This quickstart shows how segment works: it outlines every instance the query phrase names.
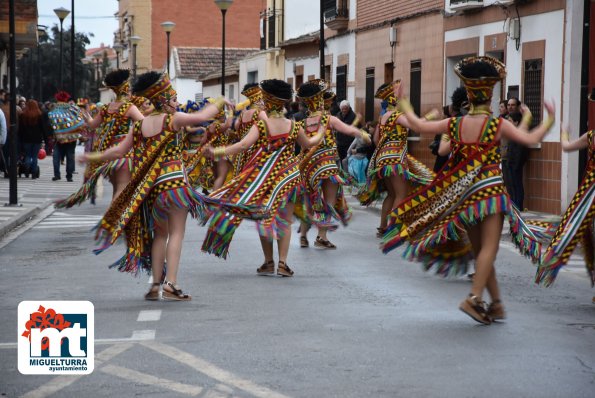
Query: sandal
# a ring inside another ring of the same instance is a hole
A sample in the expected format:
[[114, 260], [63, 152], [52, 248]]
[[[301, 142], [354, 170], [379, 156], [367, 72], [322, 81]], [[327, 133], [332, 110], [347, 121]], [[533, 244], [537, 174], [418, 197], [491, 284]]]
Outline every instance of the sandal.
[[459, 309], [468, 315], [476, 321], [485, 325], [491, 325], [491, 320], [487, 315], [486, 302], [482, 301], [476, 296], [470, 295], [460, 304]]
[[294, 271], [290, 269], [288, 265], [283, 261], [279, 261], [278, 265], [277, 274], [278, 275], [285, 277], [292, 277], [294, 273]]
[[329, 241], [323, 239], [318, 236], [315, 241], [314, 246], [319, 248], [328, 249], [336, 249], [336, 246]]
[[487, 315], [490, 320], [493, 321], [498, 320], [502, 320], [506, 318], [506, 314], [503, 306], [500, 300], [494, 300], [493, 302], [489, 304], [487, 311]]
[[144, 299], [147, 300], [151, 301], [155, 301], [159, 300], [159, 296], [161, 283], [159, 282], [154, 282], [156, 283], [152, 283], [150, 290], [145, 294]]
[[300, 239], [300, 246], [301, 248], [305, 248], [309, 247], [309, 242], [306, 236], [301, 236]]
[[379, 238], [383, 238], [384, 235], [386, 231], [386, 228], [379, 228], [381, 227], [377, 228], [377, 230], [376, 237]]
[[166, 280], [164, 283], [164, 285], [172, 289], [172, 291], [169, 291], [164, 288], [162, 290], [162, 296], [163, 300], [183, 301], [187, 301], [191, 300], [191, 296], [185, 293], [176, 285], [171, 282]]
[[257, 274], [260, 275], [274, 275], [275, 268], [274, 266], [274, 262], [275, 261], [271, 260], [264, 263], [258, 268], [257, 269]]

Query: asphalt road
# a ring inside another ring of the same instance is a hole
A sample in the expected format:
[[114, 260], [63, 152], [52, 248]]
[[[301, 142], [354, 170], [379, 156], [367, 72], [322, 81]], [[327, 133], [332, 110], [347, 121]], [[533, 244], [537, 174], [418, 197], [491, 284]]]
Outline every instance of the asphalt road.
[[[355, 207], [352, 225], [329, 235], [339, 250], [301, 249], [294, 233], [288, 264], [297, 272], [293, 278], [257, 277], [254, 270], [262, 263], [259, 241], [253, 224], [246, 222], [235, 235], [227, 262], [199, 252], [206, 229], [188, 220], [178, 283], [194, 297], [191, 302], [144, 302], [148, 276], [135, 278], [106, 267], [124, 252], [120, 244], [96, 257], [91, 251], [95, 244], [90, 229], [106, 206], [106, 196], [95, 206], [87, 204], [69, 211], [49, 212], [0, 242], [0, 271], [3, 280], [0, 299], [0, 392], [1, 396], [54, 397], [152, 396], [255, 397], [595, 397], [595, 305], [591, 303], [593, 293], [579, 260], [573, 260], [551, 289], [533, 284], [534, 266], [515, 252], [505, 236], [496, 263], [508, 317], [505, 322], [481, 327], [457, 309], [471, 286], [465, 277], [448, 281], [421, 271], [419, 266], [400, 259], [401, 250], [383, 256], [374, 235], [378, 220], [377, 212]], [[95, 306], [95, 372], [84, 376], [22, 376], [17, 369], [17, 305], [24, 300], [90, 300]]]

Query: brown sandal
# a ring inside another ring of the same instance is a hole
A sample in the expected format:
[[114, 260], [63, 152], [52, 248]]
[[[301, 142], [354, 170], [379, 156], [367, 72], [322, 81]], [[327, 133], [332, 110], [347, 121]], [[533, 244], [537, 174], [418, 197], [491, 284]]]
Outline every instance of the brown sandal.
[[257, 274], [260, 275], [274, 275], [275, 268], [274, 266], [274, 262], [275, 261], [271, 260], [264, 263], [258, 268], [257, 269]]
[[384, 235], [386, 231], [386, 228], [379, 228], [381, 227], [377, 228], [377, 230], [376, 237], [379, 238], [383, 238]]
[[156, 283], [152, 283], [150, 290], [145, 294], [144, 299], [147, 300], [151, 301], [155, 301], [159, 300], [159, 296], [161, 283], [159, 282], [154, 282]]
[[279, 275], [285, 277], [291, 277], [294, 275], [294, 271], [290, 269], [288, 265], [283, 261], [279, 261], [277, 271], [277, 275]]
[[185, 293], [178, 287], [171, 282], [166, 280], [164, 283], [164, 285], [172, 289], [172, 291], [165, 290], [165, 287], [162, 291], [162, 296], [163, 300], [183, 301], [187, 301], [191, 300], [191, 296]]
[[480, 300], [477, 296], [470, 295], [460, 304], [459, 309], [468, 315], [476, 321], [485, 325], [490, 325], [491, 321], [487, 314], [486, 303]]
[[309, 247], [309, 242], [306, 236], [301, 236], [300, 239], [300, 246], [301, 248], [305, 248]]
[[336, 246], [329, 241], [323, 239], [318, 236], [315, 241], [314, 246], [319, 248], [328, 249], [336, 249]]
[[503, 306], [500, 300], [494, 300], [493, 302], [489, 304], [487, 311], [487, 317], [492, 321], [498, 320], [502, 320], [506, 319], [506, 314]]

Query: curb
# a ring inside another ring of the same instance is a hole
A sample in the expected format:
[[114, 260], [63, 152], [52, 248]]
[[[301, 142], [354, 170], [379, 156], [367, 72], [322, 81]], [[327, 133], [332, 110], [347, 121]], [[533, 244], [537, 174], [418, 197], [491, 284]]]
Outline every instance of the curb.
[[53, 200], [46, 200], [46, 201], [19, 214], [15, 216], [2, 225], [0, 227], [0, 240], [4, 238], [8, 233], [17, 228], [44, 210], [48, 207], [53, 204]]

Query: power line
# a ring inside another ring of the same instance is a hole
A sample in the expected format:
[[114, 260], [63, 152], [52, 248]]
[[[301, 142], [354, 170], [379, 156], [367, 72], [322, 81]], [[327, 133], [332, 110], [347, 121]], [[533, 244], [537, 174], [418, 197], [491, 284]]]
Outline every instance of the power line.
[[[112, 15], [110, 16], [81, 16], [77, 15], [76, 17], [75, 15], [75, 19], [116, 19], [119, 17], [117, 16]], [[48, 18], [55, 18], [55, 15], [39, 15], [39, 17]]]

